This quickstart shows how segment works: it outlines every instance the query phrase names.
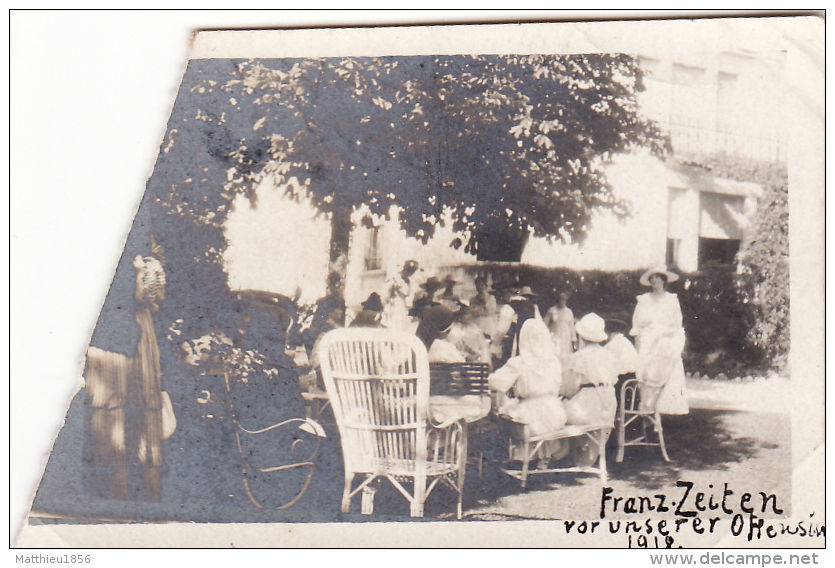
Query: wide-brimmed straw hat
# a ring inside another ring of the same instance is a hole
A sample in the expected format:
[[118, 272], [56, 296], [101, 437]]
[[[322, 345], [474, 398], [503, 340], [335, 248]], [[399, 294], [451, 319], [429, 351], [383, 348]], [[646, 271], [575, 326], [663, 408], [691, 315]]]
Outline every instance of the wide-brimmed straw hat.
[[420, 287], [428, 291], [436, 291], [441, 289], [445, 287], [443, 283], [436, 277], [432, 276], [424, 282], [420, 284]]
[[509, 300], [514, 301], [526, 300], [537, 297], [539, 295], [532, 291], [531, 286], [522, 286], [514, 291], [513, 295]]
[[577, 322], [575, 329], [578, 335], [587, 341], [596, 342], [606, 341], [609, 338], [605, 331], [605, 320], [593, 312], [586, 315]]
[[671, 283], [677, 281], [680, 277], [675, 273], [669, 271], [666, 266], [659, 265], [649, 268], [640, 278], [640, 283], [645, 286], [650, 286], [650, 282], [649, 280], [652, 275], [659, 274], [665, 276], [667, 283]]

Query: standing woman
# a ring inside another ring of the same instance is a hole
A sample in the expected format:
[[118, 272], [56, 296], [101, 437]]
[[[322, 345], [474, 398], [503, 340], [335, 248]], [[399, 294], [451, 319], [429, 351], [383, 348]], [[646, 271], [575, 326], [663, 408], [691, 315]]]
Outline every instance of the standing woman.
[[666, 291], [666, 284], [677, 281], [679, 276], [662, 266], [649, 269], [640, 278], [641, 285], [650, 287], [651, 291], [637, 297], [638, 302], [634, 312], [630, 335], [635, 336], [639, 359], [637, 378], [643, 381], [641, 407], [647, 409], [654, 409], [663, 414], [687, 414], [689, 410], [686, 394], [684, 370], [681, 356], [685, 341], [681, 310], [677, 295]]
[[575, 328], [575, 319], [572, 310], [568, 307], [567, 303], [570, 297], [569, 292], [563, 291], [559, 293], [559, 299], [557, 304], [549, 309], [545, 317], [545, 323], [548, 327], [552, 337], [557, 354], [564, 366], [567, 364], [568, 357], [575, 351], [578, 343], [577, 332]]
[[414, 294], [412, 278], [419, 268], [418, 263], [414, 260], [407, 260], [399, 273], [393, 275], [386, 280], [384, 293], [385, 301], [382, 318], [383, 325], [391, 329], [403, 331], [412, 331], [412, 326], [409, 316], [409, 310], [412, 304]]

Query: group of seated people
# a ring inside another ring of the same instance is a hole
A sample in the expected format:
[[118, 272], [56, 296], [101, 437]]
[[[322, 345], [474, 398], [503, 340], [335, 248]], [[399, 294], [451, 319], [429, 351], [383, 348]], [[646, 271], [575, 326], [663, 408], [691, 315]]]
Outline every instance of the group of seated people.
[[[475, 278], [476, 294], [467, 300], [456, 295], [455, 288], [459, 283], [449, 277], [443, 280], [433, 276], [420, 283], [421, 294], [410, 295], [411, 280], [417, 271], [417, 263], [409, 260], [396, 278], [388, 280], [382, 293], [370, 293], [349, 327], [385, 327], [413, 332], [425, 344], [430, 362], [455, 363], [486, 363], [491, 370], [488, 380], [498, 413], [527, 425], [532, 436], [555, 432], [569, 424], [613, 427], [617, 406], [615, 387], [619, 376], [636, 370], [638, 355], [631, 341], [620, 333], [607, 334], [605, 321], [595, 313], [586, 314], [577, 322], [567, 303], [570, 297], [567, 292], [560, 293], [558, 303], [541, 316], [536, 296], [529, 286], [506, 286], [493, 290], [484, 276]], [[541, 468], [571, 452], [576, 462], [588, 465], [598, 457], [595, 444], [575, 443], [576, 448], [563, 439], [542, 446], [539, 456]], [[331, 321], [331, 327], [338, 327], [337, 321]]]

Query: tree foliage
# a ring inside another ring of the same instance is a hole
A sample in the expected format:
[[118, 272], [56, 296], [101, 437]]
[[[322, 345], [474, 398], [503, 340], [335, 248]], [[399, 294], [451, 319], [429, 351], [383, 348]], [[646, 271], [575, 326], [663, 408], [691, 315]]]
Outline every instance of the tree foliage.
[[[593, 207], [608, 207], [625, 214], [627, 205], [616, 200], [608, 189], [602, 167], [610, 155], [640, 144], [661, 153], [664, 141], [654, 125], [638, 117], [635, 94], [643, 88], [641, 71], [635, 59], [621, 54], [545, 56], [471, 56], [262, 60], [192, 63], [187, 74], [182, 110], [197, 112], [171, 124], [168, 134], [170, 159], [181, 161], [183, 144], [192, 155], [180, 181], [171, 186], [164, 202], [172, 214], [192, 217], [195, 223], [216, 226], [222, 221], [234, 196], [240, 192], [254, 199], [256, 185], [269, 175], [279, 184], [295, 177], [299, 182], [287, 190], [297, 198], [311, 198], [316, 207], [333, 220], [364, 205], [370, 214], [387, 215], [392, 204], [401, 207], [400, 223], [409, 235], [429, 240], [446, 210], [452, 213], [454, 228], [465, 236], [458, 244], [475, 253], [484, 242], [508, 234], [525, 235], [531, 230], [542, 236], [581, 238]], [[198, 180], [206, 180], [216, 188], [204, 193]]]
[[[365, 58], [237, 60], [194, 60], [189, 63], [148, 188], [152, 229], [168, 256], [169, 298], [163, 316], [170, 322], [185, 317], [183, 336], [196, 338], [212, 330], [232, 336], [239, 306], [230, 296], [221, 256], [227, 247], [222, 228], [237, 196], [244, 195], [257, 206], [257, 186], [266, 181], [284, 188], [292, 198], [309, 200], [331, 223], [331, 270], [344, 278], [352, 215], [357, 210], [383, 216], [397, 205], [401, 227], [410, 235], [428, 241], [447, 213], [461, 239], [452, 243], [485, 258], [517, 261], [522, 247], [505, 246], [533, 232], [554, 238], [580, 238], [595, 206], [626, 214], [628, 207], [612, 197], [602, 169], [611, 155], [638, 145], [663, 153], [665, 141], [654, 124], [639, 118], [635, 96], [643, 87], [641, 70], [635, 58], [620, 54], [544, 56], [434, 56]], [[336, 278], [329, 291], [338, 293], [343, 282]]]

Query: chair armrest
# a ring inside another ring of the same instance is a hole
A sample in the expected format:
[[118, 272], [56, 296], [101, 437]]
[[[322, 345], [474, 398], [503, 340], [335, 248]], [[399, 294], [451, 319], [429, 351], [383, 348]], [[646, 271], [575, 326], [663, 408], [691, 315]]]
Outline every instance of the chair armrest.
[[466, 459], [466, 444], [465, 429], [466, 421], [462, 418], [451, 418], [437, 425], [430, 423], [427, 432], [427, 459], [434, 463], [459, 464]]
[[446, 420], [440, 423], [435, 423], [430, 420], [429, 423], [430, 429], [435, 430], [444, 430], [457, 423], [464, 423], [467, 421], [463, 418], [459, 417], [451, 417]]
[[246, 428], [237, 420], [234, 420], [238, 428], [242, 431], [248, 434], [255, 435], [261, 434], [291, 424], [297, 424], [299, 429], [319, 437], [327, 437], [325, 431], [319, 423], [309, 418], [291, 418], [257, 430], [250, 430]]

